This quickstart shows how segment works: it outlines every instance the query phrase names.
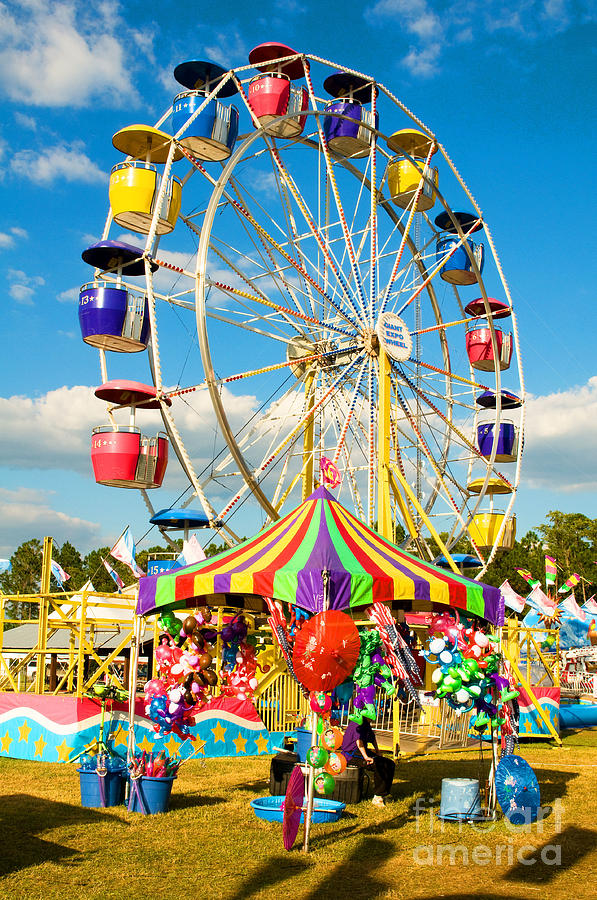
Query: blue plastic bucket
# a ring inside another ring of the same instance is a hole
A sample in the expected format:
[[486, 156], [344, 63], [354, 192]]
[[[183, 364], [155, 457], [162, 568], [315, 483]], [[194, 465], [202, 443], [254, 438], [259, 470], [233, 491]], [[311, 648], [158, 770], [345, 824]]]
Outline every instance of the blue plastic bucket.
[[156, 777], [142, 776], [137, 779], [130, 779], [130, 789], [128, 810], [145, 814], [151, 814], [167, 812], [173, 783], [175, 776], [165, 777]]
[[459, 820], [471, 817], [477, 817], [481, 815], [481, 804], [478, 780], [465, 778], [443, 778], [442, 785], [439, 818]]
[[305, 763], [307, 758], [307, 754], [312, 744], [312, 738], [311, 731], [306, 729], [297, 728], [296, 733], [297, 737], [296, 744], [296, 752], [301, 763]]
[[96, 808], [117, 806], [122, 802], [124, 795], [124, 788], [126, 769], [121, 769], [107, 772], [104, 776], [97, 775], [97, 770], [88, 770], [77, 768], [80, 779], [81, 806]]

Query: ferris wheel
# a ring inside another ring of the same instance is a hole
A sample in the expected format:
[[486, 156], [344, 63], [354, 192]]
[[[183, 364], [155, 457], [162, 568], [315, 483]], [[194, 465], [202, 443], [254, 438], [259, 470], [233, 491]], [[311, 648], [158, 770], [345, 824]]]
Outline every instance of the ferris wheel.
[[[515, 313], [487, 220], [438, 137], [385, 86], [366, 74], [269, 42], [253, 49], [248, 64], [227, 70], [205, 60], [181, 63], [174, 75], [185, 89], [155, 126], [131, 125], [114, 134], [113, 145], [126, 157], [111, 170], [109, 215], [102, 238], [82, 255], [95, 268], [94, 279], [80, 290], [80, 319], [84, 340], [100, 349], [103, 383], [96, 393], [109, 403], [110, 424], [95, 429], [92, 448], [96, 481], [141, 489], [153, 513], [147, 490], [161, 485], [170, 444], [189, 483], [184, 505], [200, 504], [206, 522], [234, 543], [236, 510], [253, 506], [261, 524], [284, 515], [312, 492], [331, 462], [339, 476], [338, 497], [383, 534], [433, 559], [439, 551], [453, 568], [453, 549], [473, 552], [480, 576], [496, 553], [512, 545], [516, 529], [512, 510], [520, 474], [524, 387]], [[147, 349], [152, 385], [109, 378], [106, 350], [121, 373], [123, 354]], [[159, 407], [166, 433], [147, 439], [136, 426], [135, 412]], [[219, 426], [208, 450], [206, 401]], [[129, 425], [117, 425], [114, 410], [131, 409]]]

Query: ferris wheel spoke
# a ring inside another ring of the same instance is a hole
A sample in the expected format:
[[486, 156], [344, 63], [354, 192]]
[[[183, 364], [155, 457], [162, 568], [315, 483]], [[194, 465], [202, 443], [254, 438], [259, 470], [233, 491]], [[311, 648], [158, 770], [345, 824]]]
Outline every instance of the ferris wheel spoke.
[[[396, 395], [398, 403], [402, 407], [405, 417], [409, 419], [413, 430], [416, 434], [422, 451], [435, 474], [439, 485], [441, 485], [443, 492], [451, 507], [461, 524], [464, 530], [466, 527], [466, 522], [458, 505], [452, 495], [445, 482], [444, 476], [428, 446], [423, 436], [418, 429], [413, 417], [400, 391], [396, 390]], [[472, 544], [476, 551], [480, 553], [479, 549], [470, 537]]]
[[[358, 322], [359, 316], [358, 311], [354, 305], [348, 285], [337, 262], [330, 251], [329, 242], [323, 240], [320, 229], [316, 225], [300, 192], [294, 180], [281, 160], [279, 153], [276, 148], [273, 154], [274, 159], [286, 186], [292, 195], [305, 220], [306, 224], [335, 277], [342, 292], [350, 313]], [[339, 211], [341, 219], [343, 214]]]
[[451, 248], [433, 267], [426, 277], [409, 298], [398, 311], [397, 314], [401, 315], [404, 311], [422, 292], [427, 286], [438, 274], [449, 260], [465, 242], [481, 223], [481, 219], [477, 219], [467, 232], [455, 242]]
[[[344, 238], [348, 250], [351, 268], [362, 306], [362, 308], [366, 308], [366, 300], [359, 273], [351, 237], [340, 198], [329, 149], [326, 138], [318, 117], [316, 117], [316, 124], [320, 145], [322, 149], [337, 211], [341, 221]], [[312, 102], [316, 109], [316, 104], [310, 72], [306, 68], [305, 77]]]
[[[384, 312], [387, 306], [398, 273], [401, 260], [413, 222], [419, 199], [424, 183], [424, 179], [422, 175], [411, 204], [408, 219], [402, 235], [400, 245], [398, 249], [389, 280], [385, 289], [380, 309], [380, 313]], [[425, 169], [427, 169], [432, 155], [434, 151], [434, 145], [431, 144], [425, 164]]]

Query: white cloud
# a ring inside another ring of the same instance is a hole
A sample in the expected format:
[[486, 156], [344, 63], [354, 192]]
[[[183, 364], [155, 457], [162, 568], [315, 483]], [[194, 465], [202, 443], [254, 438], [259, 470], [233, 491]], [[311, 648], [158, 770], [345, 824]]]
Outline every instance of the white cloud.
[[439, 72], [442, 53], [448, 48], [477, 39], [491, 49], [491, 38], [505, 32], [514, 33], [518, 39], [527, 41], [548, 38], [574, 25], [594, 21], [597, 17], [593, 0], [574, 2], [570, 0], [520, 0], [504, 5], [502, 0], [470, 0], [466, 3], [456, 0], [441, 5], [430, 0], [378, 0], [365, 8], [365, 19], [375, 27], [387, 28], [389, 22], [394, 22], [407, 37], [411, 46], [400, 62], [418, 77], [431, 77]]
[[597, 490], [597, 473], [594, 462], [597, 457], [597, 376], [593, 376], [583, 385], [545, 396], [529, 397], [526, 406], [525, 444], [522, 467], [522, 483], [529, 487], [569, 493], [582, 491]]
[[[110, 423], [105, 413], [106, 404], [94, 396], [95, 387], [79, 385], [74, 387], [63, 386], [38, 397], [19, 395], [0, 398], [0, 416], [3, 426], [0, 430], [0, 458], [6, 468], [74, 471], [89, 478], [93, 478], [90, 457], [92, 427]], [[173, 400], [172, 413], [191, 457], [203, 466], [212, 459], [217, 426], [216, 420], [207, 389], [203, 388]], [[222, 392], [228, 410], [233, 430], [238, 430], [254, 413], [258, 404], [253, 395], [233, 395], [225, 385]], [[147, 435], [164, 428], [158, 411], [146, 411], [138, 414], [137, 423]], [[116, 422], [128, 425], [128, 409], [115, 413]], [[178, 468], [173, 452], [170, 466], [173, 470]]]
[[52, 507], [52, 492], [32, 490], [24, 487], [20, 487], [14, 490], [0, 488], [0, 555], [7, 559], [21, 543], [34, 537], [42, 538], [46, 535], [51, 535], [60, 544], [68, 540], [84, 551], [99, 543], [101, 525], [57, 510]]
[[[14, 0], [10, 9], [4, 4], [0, 7], [0, 83], [11, 100], [34, 106], [86, 106], [91, 100], [108, 102], [113, 106], [138, 102], [138, 96], [130, 77], [130, 62], [126, 57], [128, 46], [136, 44], [135, 51], [139, 51], [142, 34], [127, 27], [118, 14], [118, 5], [111, 3], [44, 2], [40, 0]], [[144, 52], [149, 47], [145, 40]]]
[[437, 73], [442, 49], [441, 44], [437, 43], [432, 43], [421, 49], [411, 47], [403, 60], [403, 64], [413, 74], [422, 77], [430, 77]]
[[78, 300], [80, 289], [80, 285], [65, 290], [59, 293], [56, 298], [60, 303], [74, 303], [78, 302]]
[[30, 306], [33, 305], [33, 297], [38, 287], [42, 286], [45, 282], [43, 277], [35, 275], [28, 275], [21, 270], [9, 269], [7, 273], [7, 278], [9, 282], [9, 294], [18, 304]]
[[38, 150], [27, 149], [15, 152], [10, 165], [10, 170], [16, 175], [27, 179], [37, 184], [48, 185], [60, 178], [69, 182], [82, 182], [86, 183], [107, 182], [108, 175], [93, 162], [89, 158], [83, 151], [84, 145], [81, 141], [74, 141], [69, 144], [63, 144]]
[[17, 238], [26, 239], [28, 235], [27, 231], [19, 227], [12, 227], [6, 232], [0, 232], [0, 250], [5, 249], [9, 249], [15, 246], [16, 240]]
[[25, 114], [19, 111], [15, 111], [14, 116], [17, 123], [22, 127], [33, 131], [37, 131], [37, 123], [35, 119], [31, 116]]
[[246, 41], [241, 35], [237, 27], [235, 27], [223, 32], [216, 32], [211, 40], [211, 44], [203, 46], [206, 57], [202, 57], [212, 59], [227, 69], [235, 65], [238, 59], [246, 59], [251, 48]]
[[0, 417], [4, 423], [0, 435], [0, 457], [6, 467], [71, 470], [90, 476], [90, 444], [92, 427], [102, 421], [102, 404], [93, 396], [93, 388], [84, 386], [68, 387], [64, 386], [39, 397], [16, 396], [0, 398]]

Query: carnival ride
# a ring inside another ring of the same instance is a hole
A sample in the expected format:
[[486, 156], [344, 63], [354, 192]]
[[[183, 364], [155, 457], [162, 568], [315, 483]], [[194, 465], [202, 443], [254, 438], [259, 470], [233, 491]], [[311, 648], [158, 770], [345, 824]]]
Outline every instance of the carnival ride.
[[[461, 539], [480, 562], [479, 578], [498, 551], [512, 545], [516, 528], [512, 511], [519, 478], [523, 428], [524, 390], [518, 334], [511, 297], [487, 220], [438, 137], [387, 88], [372, 77], [274, 42], [253, 49], [246, 64], [227, 70], [213, 63], [193, 60], [177, 66], [174, 75], [184, 88], [155, 125], [128, 125], [114, 134], [113, 145], [126, 158], [115, 165], [110, 176], [109, 212], [101, 239], [83, 252], [83, 259], [94, 268], [93, 279], [81, 288], [79, 311], [83, 340], [100, 351], [102, 382], [95, 394], [106, 402], [109, 424], [94, 429], [91, 458], [98, 483], [140, 490], [153, 517], [155, 513], [148, 491], [162, 485], [171, 447], [189, 484], [182, 506], [198, 503], [208, 525], [233, 546], [246, 526], [235, 528], [241, 506], [251, 525], [272, 523], [311, 494], [319, 480], [321, 463], [330, 459], [342, 477], [338, 495], [390, 540], [404, 529], [405, 545], [429, 560], [439, 551], [455, 573], [451, 552]], [[143, 434], [134, 416], [159, 407], [165, 432]], [[108, 352], [114, 355], [118, 377], [126, 368], [152, 385], [108, 376]], [[219, 426], [210, 449], [205, 446], [212, 416]], [[128, 423], [116, 421], [125, 408], [131, 413]], [[500, 494], [507, 500], [504, 511], [494, 506]]]

